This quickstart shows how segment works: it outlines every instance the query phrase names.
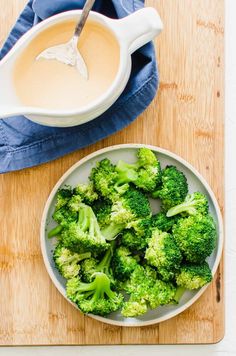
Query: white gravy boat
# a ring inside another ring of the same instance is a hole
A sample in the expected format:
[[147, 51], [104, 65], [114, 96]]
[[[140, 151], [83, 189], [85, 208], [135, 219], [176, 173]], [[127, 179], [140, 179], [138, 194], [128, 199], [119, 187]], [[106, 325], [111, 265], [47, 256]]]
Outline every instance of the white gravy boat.
[[102, 25], [112, 32], [118, 41], [120, 48], [120, 63], [118, 71], [114, 81], [107, 91], [101, 96], [87, 105], [77, 109], [69, 111], [58, 110], [52, 110], [36, 107], [23, 106], [16, 94], [13, 81], [13, 69], [17, 58], [32, 40], [36, 36], [45, 29], [55, 24], [69, 20], [77, 20], [82, 10], [74, 10], [58, 14], [47, 19], [36, 25], [20, 38], [16, 44], [0, 62], [0, 118], [4, 118], [17, 115], [23, 115], [35, 122], [47, 126], [66, 127], [78, 125], [90, 121], [106, 111], [116, 100], [125, 88], [131, 72], [131, 54], [140, 47], [150, 41], [161, 32], [163, 26], [160, 18], [156, 10], [152, 8], [144, 8], [122, 19], [116, 20], [107, 17], [96, 12], [90, 12], [89, 18], [94, 21]]

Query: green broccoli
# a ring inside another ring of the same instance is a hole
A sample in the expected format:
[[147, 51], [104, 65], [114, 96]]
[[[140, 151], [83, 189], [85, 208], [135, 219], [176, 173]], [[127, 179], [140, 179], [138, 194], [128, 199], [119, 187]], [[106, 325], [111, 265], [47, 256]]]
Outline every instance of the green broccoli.
[[136, 251], [143, 250], [147, 245], [148, 241], [151, 236], [152, 231], [151, 228], [152, 228], [151, 223], [151, 218], [149, 217], [132, 221], [126, 225], [126, 229], [122, 231], [121, 237], [121, 241], [123, 245], [127, 247], [132, 251]]
[[112, 202], [107, 199], [100, 199], [93, 204], [93, 209], [96, 216], [103, 235], [106, 239], [106, 240], [110, 241], [117, 237], [120, 233], [125, 227], [125, 224], [116, 224], [111, 221], [111, 216]]
[[123, 303], [123, 298], [122, 294], [112, 291], [110, 284], [110, 280], [106, 274], [102, 273], [96, 273], [92, 282], [88, 283], [81, 282], [79, 278], [77, 277], [68, 280], [66, 288], [67, 297], [73, 302], [77, 304], [81, 311], [85, 313], [90, 313], [104, 316], [119, 309]]
[[148, 247], [145, 253], [145, 257], [148, 263], [152, 266], [156, 267], [159, 273], [164, 281], [168, 281], [174, 278], [176, 272], [179, 268], [182, 260], [182, 256], [180, 251], [173, 238], [169, 233], [163, 232], [157, 229], [154, 229], [151, 238], [148, 243]]
[[100, 193], [103, 198], [112, 200], [113, 202], [118, 197], [124, 193], [130, 186], [127, 184], [120, 185], [118, 182], [118, 174], [115, 169], [115, 166], [111, 163], [109, 159], [106, 158], [97, 163], [97, 166], [92, 169], [89, 179], [92, 181], [97, 192]]
[[131, 256], [131, 251], [130, 253], [129, 249], [124, 246], [119, 246], [121, 247], [116, 248], [113, 255], [112, 260], [112, 267], [114, 275], [114, 277], [121, 281], [123, 281], [127, 280], [138, 264], [137, 258]]
[[104, 236], [107, 241], [111, 241], [115, 239], [122, 231], [125, 227], [125, 224], [119, 224], [112, 222], [111, 221], [110, 225], [105, 226], [101, 231], [103, 236]]
[[72, 196], [69, 192], [69, 188], [67, 189], [63, 189], [59, 190], [57, 197], [57, 202], [54, 213], [53, 214], [53, 218], [59, 225], [49, 231], [48, 236], [49, 238], [60, 235], [60, 234], [64, 227], [68, 226], [71, 222], [73, 222], [77, 221], [78, 217], [78, 211], [80, 207], [81, 202], [81, 198], [78, 196]]
[[178, 221], [179, 217], [177, 216], [171, 217], [167, 217], [165, 213], [163, 212], [161, 212], [157, 214], [152, 216], [151, 220], [152, 226], [153, 227], [165, 232], [169, 232], [172, 228], [174, 224]]
[[151, 211], [150, 204], [146, 196], [141, 192], [135, 189], [130, 189], [126, 192], [118, 199], [113, 203], [112, 208], [111, 217], [111, 221], [117, 224], [126, 224], [134, 220], [146, 217], [151, 216]]
[[[153, 268], [151, 266], [147, 265], [146, 264], [142, 266], [138, 264], [135, 269], [132, 273], [129, 280], [125, 285], [124, 290], [129, 294], [133, 294], [138, 293], [138, 288], [144, 286], [149, 287], [149, 288], [153, 286], [157, 278], [157, 271]], [[142, 291], [143, 293], [143, 289], [142, 287]]]
[[183, 202], [188, 192], [188, 184], [185, 175], [174, 166], [167, 166], [162, 172], [162, 183], [159, 189], [158, 189], [152, 193], [153, 198], [160, 198], [162, 202], [162, 209], [165, 211], [169, 210], [172, 207]]
[[70, 249], [75, 252], [82, 253], [82, 252], [91, 251], [95, 254], [99, 254], [103, 252], [109, 248], [109, 243], [106, 242], [105, 238], [102, 234], [99, 227], [96, 217], [91, 207], [84, 204], [81, 204], [78, 221], [70, 223], [66, 228], [64, 228], [61, 234], [61, 240], [64, 246]]
[[72, 190], [70, 186], [67, 186], [64, 188], [59, 189], [56, 196], [56, 200], [55, 211], [60, 209], [61, 208], [66, 205], [72, 196]]
[[79, 274], [80, 268], [79, 262], [83, 260], [91, 257], [91, 252], [80, 254], [75, 253], [66, 248], [60, 243], [56, 246], [56, 247], [53, 254], [53, 257], [55, 264], [56, 267], [62, 276], [67, 279], [73, 278]]
[[173, 236], [177, 244], [183, 255], [188, 262], [196, 263], [200, 263], [204, 261], [212, 252], [216, 245], [216, 227], [213, 218], [209, 215], [201, 215], [199, 214], [179, 219], [177, 223], [173, 228]]
[[155, 190], [161, 179], [161, 170], [160, 163], [157, 159], [155, 154], [151, 150], [147, 148], [139, 148], [137, 155], [138, 159], [137, 163], [133, 164], [129, 164], [121, 160], [117, 163], [116, 170], [119, 176], [119, 183], [128, 183], [132, 182], [135, 186], [147, 192], [150, 192]]
[[54, 212], [53, 217], [53, 218], [59, 225], [49, 231], [48, 236], [49, 238], [60, 235], [61, 231], [66, 227], [72, 222], [76, 222], [78, 218], [78, 213], [74, 211], [69, 210], [67, 206], [64, 206]]
[[64, 227], [68, 225], [68, 224], [77, 220], [78, 218], [78, 213], [75, 211], [68, 209], [68, 207], [66, 206], [64, 206], [54, 212], [53, 217], [53, 218], [56, 222]]
[[75, 214], [79, 212], [81, 205], [81, 203], [83, 207], [83, 205], [81, 196], [77, 195], [73, 195], [68, 202], [65, 208], [69, 210], [70, 212], [75, 213]]
[[60, 236], [60, 234], [63, 228], [61, 225], [58, 225], [52, 229], [48, 232], [48, 238], [51, 238], [56, 236]]
[[[115, 203], [111, 206], [109, 202], [103, 204], [100, 209], [95, 208], [95, 212], [97, 211], [98, 220], [100, 224], [102, 231], [103, 236], [108, 240], [112, 240], [118, 236], [126, 227], [136, 233], [141, 244], [141, 236], [148, 235], [148, 233], [150, 237], [150, 229], [151, 223], [150, 216], [147, 218], [141, 218], [135, 221], [131, 221], [127, 223], [127, 219], [130, 220], [133, 214], [147, 214], [145, 213], [151, 214], [151, 212], [148, 200], [142, 194], [130, 193], [129, 190], [126, 194]], [[133, 204], [132, 199], [132, 195], [137, 199], [141, 198], [142, 202], [146, 205], [141, 209]], [[123, 210], [116, 213], [120, 204], [124, 206]], [[131, 201], [130, 208], [128, 205], [130, 200]], [[130, 210], [133, 209], [133, 212]]]
[[149, 301], [152, 291], [152, 289], [155, 284], [157, 280], [157, 275], [156, 271], [149, 266], [144, 266], [138, 265], [135, 269], [124, 287], [125, 291], [130, 295], [129, 301], [125, 302], [121, 311], [121, 315], [128, 317], [133, 317], [138, 316], [144, 314], [147, 310], [149, 306]]
[[103, 199], [98, 199], [92, 206], [93, 210], [97, 218], [100, 228], [102, 229], [111, 224], [111, 211], [112, 205], [111, 201]]
[[154, 285], [151, 290], [148, 301], [151, 309], [155, 309], [159, 306], [168, 304], [172, 301], [176, 294], [176, 288], [172, 283], [168, 282], [168, 283], [161, 280], [156, 280]]
[[178, 214], [182, 214], [195, 215], [200, 213], [201, 214], [208, 214], [209, 207], [208, 206], [208, 201], [205, 195], [199, 192], [194, 192], [196, 193], [188, 194], [186, 197], [183, 203], [180, 204], [175, 206], [168, 210], [166, 215], [167, 217], [171, 217]]
[[131, 275], [130, 280], [126, 283], [125, 290], [130, 296], [129, 300], [125, 302], [121, 312], [123, 316], [128, 317], [133, 317], [145, 314], [149, 306], [152, 310], [153, 309], [161, 305], [167, 304], [171, 302], [175, 296], [176, 290], [175, 286], [171, 283], [167, 283], [163, 281], [157, 279], [157, 275], [155, 271], [151, 267], [147, 266], [142, 266], [138, 265], [135, 269]]
[[132, 251], [137, 251], [142, 250], [147, 247], [149, 235], [147, 239], [145, 236], [137, 234], [134, 229], [124, 229], [121, 235], [121, 243]]
[[212, 273], [207, 262], [205, 261], [200, 264], [183, 264], [180, 269], [176, 276], [176, 284], [181, 287], [192, 290], [193, 289], [198, 289], [202, 287], [208, 283], [212, 281]]
[[146, 238], [151, 237], [152, 229], [152, 220], [150, 216], [142, 218], [141, 218], [137, 220], [134, 220], [130, 222], [126, 225], [126, 228], [129, 229], [134, 230], [135, 233], [139, 236], [145, 236]]
[[126, 302], [124, 304], [121, 312], [124, 317], [134, 317], [139, 316], [144, 314], [148, 311], [148, 307], [146, 301], [144, 301], [141, 299], [137, 300], [139, 301], [132, 300], [131, 296], [130, 299]]
[[81, 274], [83, 281], [87, 282], [91, 282], [95, 273], [100, 272], [105, 273], [110, 279], [113, 285], [114, 283], [113, 272], [110, 265], [111, 265], [111, 261], [115, 245], [115, 241], [112, 241], [108, 249], [103, 257], [100, 261], [97, 259], [92, 257], [84, 260], [81, 264]]
[[85, 204], [90, 205], [94, 203], [98, 198], [98, 196], [97, 192], [95, 192], [93, 183], [91, 182], [87, 184], [78, 184], [74, 190], [74, 194], [78, 195], [82, 198], [81, 199]]
[[[137, 317], [144, 314], [150, 309], [169, 304], [177, 304], [187, 289], [191, 290], [200, 288], [212, 280], [212, 273], [205, 259], [210, 255], [216, 244], [216, 225], [209, 213], [207, 197], [199, 191], [188, 195], [188, 185], [185, 175], [173, 165], [167, 166], [162, 172], [159, 160], [149, 148], [139, 148], [137, 154], [137, 160], [133, 165], [120, 160], [115, 166], [108, 158], [101, 159], [91, 171], [88, 184], [78, 184], [73, 190], [69, 185], [58, 190], [53, 218], [58, 225], [48, 233], [48, 237], [57, 236], [59, 242], [54, 250], [53, 257], [56, 268], [67, 281], [66, 292], [69, 299], [78, 305], [81, 311], [104, 316], [121, 308], [121, 314], [125, 317]], [[162, 208], [156, 215], [152, 214], [149, 196], [160, 199]], [[126, 301], [121, 293], [125, 294]]]

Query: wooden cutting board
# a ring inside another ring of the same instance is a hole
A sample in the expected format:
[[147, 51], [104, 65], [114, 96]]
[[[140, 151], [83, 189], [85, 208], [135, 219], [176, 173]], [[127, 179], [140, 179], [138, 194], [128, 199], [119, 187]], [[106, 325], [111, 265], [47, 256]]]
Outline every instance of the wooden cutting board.
[[[106, 146], [123, 143], [147, 143], [168, 149], [180, 155], [196, 167], [213, 188], [223, 213], [224, 193], [224, 0], [147, 0], [147, 5], [153, 6], [159, 11], [164, 24], [164, 31], [156, 41], [156, 49], [160, 73], [160, 89], [155, 99], [146, 111], [129, 127], [96, 144], [44, 165], [14, 173], [5, 174], [0, 177], [0, 224], [1, 228], [0, 251], [0, 345], [107, 344], [165, 344], [216, 343], [224, 336], [224, 327], [223, 262], [219, 267], [214, 280], [199, 301], [180, 315], [168, 321], [153, 326], [140, 328], [129, 328], [115, 327], [98, 322], [84, 316], [66, 301], [55, 288], [46, 272], [41, 255], [39, 241], [39, 228], [43, 207], [48, 196], [55, 183], [70, 166], [89, 153]], [[23, 6], [27, 0], [0, 0], [0, 41], [3, 41]]]

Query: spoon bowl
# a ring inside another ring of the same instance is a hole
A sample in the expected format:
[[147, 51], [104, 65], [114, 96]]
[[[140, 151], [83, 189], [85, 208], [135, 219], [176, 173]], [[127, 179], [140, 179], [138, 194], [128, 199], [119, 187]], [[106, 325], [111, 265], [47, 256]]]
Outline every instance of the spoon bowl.
[[81, 17], [76, 25], [73, 37], [66, 43], [50, 47], [41, 52], [37, 57], [36, 60], [43, 59], [49, 60], [51, 59], [55, 59], [67, 65], [75, 66], [82, 76], [87, 80], [88, 78], [88, 70], [85, 62], [78, 48], [78, 40], [81, 33], [83, 29], [87, 19], [90, 11], [96, 0], [87, 0], [82, 11]]

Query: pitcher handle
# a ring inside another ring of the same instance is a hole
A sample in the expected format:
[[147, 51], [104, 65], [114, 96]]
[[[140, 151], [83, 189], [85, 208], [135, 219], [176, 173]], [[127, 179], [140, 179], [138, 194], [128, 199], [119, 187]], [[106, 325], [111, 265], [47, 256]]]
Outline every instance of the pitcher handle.
[[141, 9], [126, 17], [119, 20], [113, 20], [116, 24], [114, 23], [115, 27], [115, 31], [118, 37], [122, 43], [126, 43], [129, 53], [132, 54], [136, 50], [147, 43], [152, 40], [158, 35], [159, 35], [163, 28], [163, 25], [160, 17], [158, 13], [154, 8], [150, 7], [145, 8]]

